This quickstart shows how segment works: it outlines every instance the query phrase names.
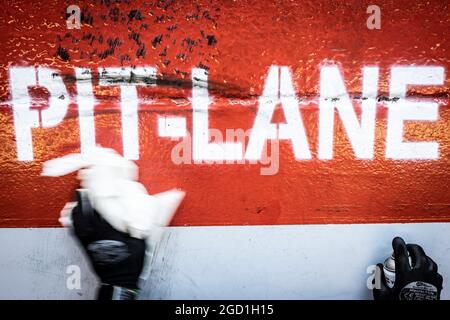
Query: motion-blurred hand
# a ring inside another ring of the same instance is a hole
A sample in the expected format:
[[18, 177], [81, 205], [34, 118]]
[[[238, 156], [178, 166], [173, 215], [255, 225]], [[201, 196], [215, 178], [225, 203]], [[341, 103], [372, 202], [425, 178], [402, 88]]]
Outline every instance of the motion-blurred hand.
[[77, 171], [82, 189], [77, 190], [77, 201], [68, 203], [63, 209], [59, 220], [63, 226], [72, 228], [75, 235], [81, 243], [102, 282], [99, 295], [99, 299], [135, 298], [138, 287], [137, 282], [142, 271], [147, 247], [151, 250], [156, 248], [165, 230], [183, 199], [185, 195], [185, 191], [174, 189], [155, 194], [149, 194], [143, 184], [137, 181], [139, 176], [137, 165], [112, 149], [97, 146], [85, 152], [69, 154], [62, 157], [46, 161], [43, 167], [42, 175], [56, 177], [65, 175]]
[[94, 269], [101, 281], [102, 285], [99, 291], [98, 299], [103, 300], [130, 300], [135, 299], [139, 289], [138, 284], [139, 275], [142, 271], [144, 262], [146, 245], [145, 240], [134, 238], [128, 234], [115, 229], [100, 215], [94, 210], [85, 191], [77, 190], [76, 194], [77, 198], [77, 203], [72, 210], [72, 221], [74, 234], [80, 242], [86, 253]]

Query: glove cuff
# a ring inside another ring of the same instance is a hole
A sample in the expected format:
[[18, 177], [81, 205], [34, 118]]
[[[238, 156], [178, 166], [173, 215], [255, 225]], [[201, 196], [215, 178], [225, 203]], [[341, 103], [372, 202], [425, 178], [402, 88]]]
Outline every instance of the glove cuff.
[[136, 300], [139, 290], [137, 289], [131, 289], [119, 286], [114, 286], [107, 284], [103, 283], [100, 288], [98, 292], [97, 300]]

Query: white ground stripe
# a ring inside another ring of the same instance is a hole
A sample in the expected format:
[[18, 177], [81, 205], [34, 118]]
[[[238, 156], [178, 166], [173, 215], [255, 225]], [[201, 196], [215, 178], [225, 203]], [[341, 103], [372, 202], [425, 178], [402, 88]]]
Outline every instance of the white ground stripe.
[[[154, 299], [306, 299], [371, 299], [371, 293], [366, 287], [367, 274], [366, 270], [368, 266], [384, 259], [391, 252], [390, 243], [393, 236], [401, 234], [407, 241], [421, 244], [429, 255], [435, 259], [444, 278], [443, 299], [450, 299], [450, 288], [447, 284], [450, 278], [450, 223], [416, 223], [411, 224], [341, 225], [206, 227], [177, 227], [169, 228], [156, 252], [150, 261], [151, 269], [141, 298]], [[74, 241], [64, 228], [24, 229], [6, 228], [0, 230], [0, 299], [23, 298], [50, 299], [91, 299], [95, 294], [96, 280], [88, 268]], [[66, 286], [68, 276], [66, 272], [68, 265], [80, 265], [82, 278], [80, 290], [68, 290]]]

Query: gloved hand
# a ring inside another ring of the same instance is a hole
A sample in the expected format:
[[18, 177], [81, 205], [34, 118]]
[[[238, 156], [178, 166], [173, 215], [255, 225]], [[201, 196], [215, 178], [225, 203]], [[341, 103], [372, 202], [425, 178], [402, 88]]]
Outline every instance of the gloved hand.
[[[393, 239], [392, 245], [394, 250], [395, 266], [395, 282], [392, 288], [388, 287], [383, 268], [383, 264], [377, 264], [374, 282], [375, 286], [373, 292], [374, 300], [439, 300], [442, 287], [443, 278], [438, 272], [437, 264], [429, 257], [425, 253], [419, 245], [411, 244], [406, 245], [402, 238], [398, 237]], [[408, 252], [411, 259], [411, 265], [409, 261]], [[379, 283], [379, 288], [376, 287]]]
[[113, 299], [126, 300], [135, 299], [138, 292], [138, 279], [143, 267], [144, 262], [146, 245], [145, 240], [134, 238], [127, 234], [119, 231], [115, 229], [93, 209], [87, 196], [86, 191], [81, 190], [77, 190], [76, 194], [77, 200], [77, 205], [72, 209], [73, 230], [75, 235], [78, 239], [88, 256], [93, 268], [101, 280], [102, 285], [99, 291], [98, 299], [105, 300]]

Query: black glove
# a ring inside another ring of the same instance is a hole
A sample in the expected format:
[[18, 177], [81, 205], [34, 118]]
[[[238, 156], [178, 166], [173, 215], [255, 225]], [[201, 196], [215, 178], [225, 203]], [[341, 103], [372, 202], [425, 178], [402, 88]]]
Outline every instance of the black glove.
[[[394, 250], [395, 266], [395, 282], [392, 288], [388, 287], [383, 268], [383, 264], [377, 264], [374, 282], [375, 286], [373, 290], [374, 300], [439, 300], [442, 287], [443, 278], [438, 272], [437, 264], [429, 257], [425, 253], [419, 245], [411, 244], [406, 245], [402, 238], [398, 237], [393, 239], [392, 245]], [[408, 252], [411, 259], [411, 265], [409, 261]], [[380, 288], [376, 288], [378, 283]]]
[[146, 245], [144, 240], [134, 238], [127, 234], [119, 231], [115, 229], [92, 208], [87, 196], [86, 191], [81, 190], [77, 190], [76, 194], [77, 200], [77, 204], [72, 213], [74, 232], [88, 256], [93, 268], [101, 280], [102, 286], [99, 291], [98, 299], [135, 299], [138, 292], [138, 279], [143, 267], [144, 262]]

